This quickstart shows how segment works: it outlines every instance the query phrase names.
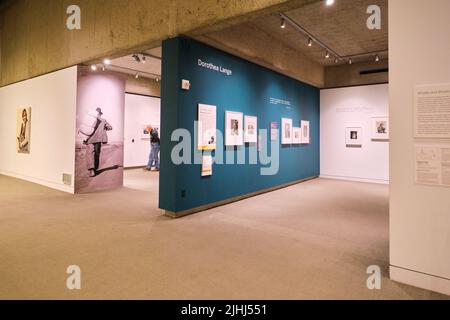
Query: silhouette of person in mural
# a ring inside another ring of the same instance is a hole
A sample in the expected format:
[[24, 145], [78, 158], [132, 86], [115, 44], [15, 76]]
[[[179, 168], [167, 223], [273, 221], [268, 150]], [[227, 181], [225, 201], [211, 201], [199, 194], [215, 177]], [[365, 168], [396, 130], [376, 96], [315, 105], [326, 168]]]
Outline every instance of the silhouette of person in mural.
[[91, 132], [84, 132], [80, 129], [78, 132], [88, 137], [82, 142], [87, 146], [86, 159], [90, 177], [94, 177], [98, 175], [99, 171], [101, 150], [103, 144], [108, 144], [108, 138], [107, 131], [113, 130], [112, 126], [102, 117], [103, 113], [101, 108], [96, 108], [96, 119], [92, 125]]

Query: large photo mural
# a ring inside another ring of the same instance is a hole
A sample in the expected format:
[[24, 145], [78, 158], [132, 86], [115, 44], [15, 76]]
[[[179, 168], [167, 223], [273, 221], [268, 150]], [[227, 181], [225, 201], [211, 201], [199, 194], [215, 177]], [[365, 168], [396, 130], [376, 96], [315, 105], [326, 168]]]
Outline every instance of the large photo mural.
[[119, 75], [107, 72], [97, 73], [92, 72], [87, 69], [80, 69], [78, 79], [76, 130], [75, 193], [87, 193], [115, 188], [123, 185], [124, 143], [124, 115], [125, 93], [125, 80]]

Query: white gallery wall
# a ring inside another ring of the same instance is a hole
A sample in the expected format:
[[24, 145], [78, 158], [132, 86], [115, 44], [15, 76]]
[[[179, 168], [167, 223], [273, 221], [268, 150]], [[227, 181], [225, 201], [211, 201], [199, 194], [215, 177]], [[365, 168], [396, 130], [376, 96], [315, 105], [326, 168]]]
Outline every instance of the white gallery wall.
[[419, 185], [415, 183], [415, 157], [414, 148], [416, 143], [437, 143], [450, 146], [450, 139], [413, 139], [413, 94], [415, 85], [424, 85], [450, 83], [450, 20], [448, 16], [450, 11], [450, 0], [398, 0], [389, 2], [389, 41], [390, 87], [391, 143], [390, 220], [390, 276], [394, 280], [444, 293], [450, 295], [450, 188]]
[[[321, 90], [321, 107], [320, 111], [321, 125], [321, 177], [368, 182], [383, 183], [389, 183], [389, 141], [372, 141], [372, 116], [389, 116], [389, 95], [388, 84], [375, 85]], [[362, 147], [346, 147], [346, 127], [362, 127]]]
[[[71, 193], [74, 193], [73, 180], [70, 186], [64, 184], [62, 177], [63, 173], [74, 175], [75, 146], [75, 129], [77, 82], [77, 66], [0, 88], [0, 174], [16, 177], [22, 179]], [[30, 154], [19, 154], [16, 149], [17, 141], [16, 117], [18, 109], [31, 107], [31, 121]]]
[[144, 125], [160, 126], [161, 99], [159, 98], [133, 94], [126, 94], [125, 101], [125, 137], [124, 166], [127, 167], [147, 166], [150, 150], [150, 139], [142, 139], [142, 131]]

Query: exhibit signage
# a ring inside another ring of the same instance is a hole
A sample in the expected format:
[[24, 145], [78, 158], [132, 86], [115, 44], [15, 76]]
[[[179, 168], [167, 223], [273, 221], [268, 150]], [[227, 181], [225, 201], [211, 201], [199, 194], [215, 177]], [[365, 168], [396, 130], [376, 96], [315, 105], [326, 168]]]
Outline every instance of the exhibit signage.
[[450, 187], [450, 145], [438, 145], [416, 144], [415, 149], [415, 182], [419, 184]]
[[450, 138], [450, 84], [440, 84], [436, 85], [430, 85], [416, 86], [414, 90], [414, 136], [417, 138]]
[[216, 110], [216, 106], [209, 105], [203, 104], [198, 104], [198, 140], [197, 142], [198, 150], [216, 150]]
[[232, 70], [225, 68], [222, 66], [218, 66], [214, 64], [209, 62], [205, 62], [200, 59], [198, 59], [197, 62], [199, 67], [222, 73], [228, 76], [230, 76], [233, 74]]

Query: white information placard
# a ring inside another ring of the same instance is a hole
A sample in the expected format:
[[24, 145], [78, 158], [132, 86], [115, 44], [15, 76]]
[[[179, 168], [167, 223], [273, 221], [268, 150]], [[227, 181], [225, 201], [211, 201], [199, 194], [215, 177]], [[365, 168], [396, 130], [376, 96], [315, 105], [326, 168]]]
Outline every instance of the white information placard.
[[434, 85], [426, 85], [416, 86], [414, 90], [414, 136], [417, 138], [450, 138], [450, 84], [438, 84]]
[[216, 150], [216, 116], [217, 118], [216, 110], [216, 106], [200, 104], [198, 106], [198, 143], [197, 141], [198, 150]]
[[420, 184], [438, 186], [450, 187], [450, 145], [440, 145], [416, 144], [415, 149], [415, 183]]

